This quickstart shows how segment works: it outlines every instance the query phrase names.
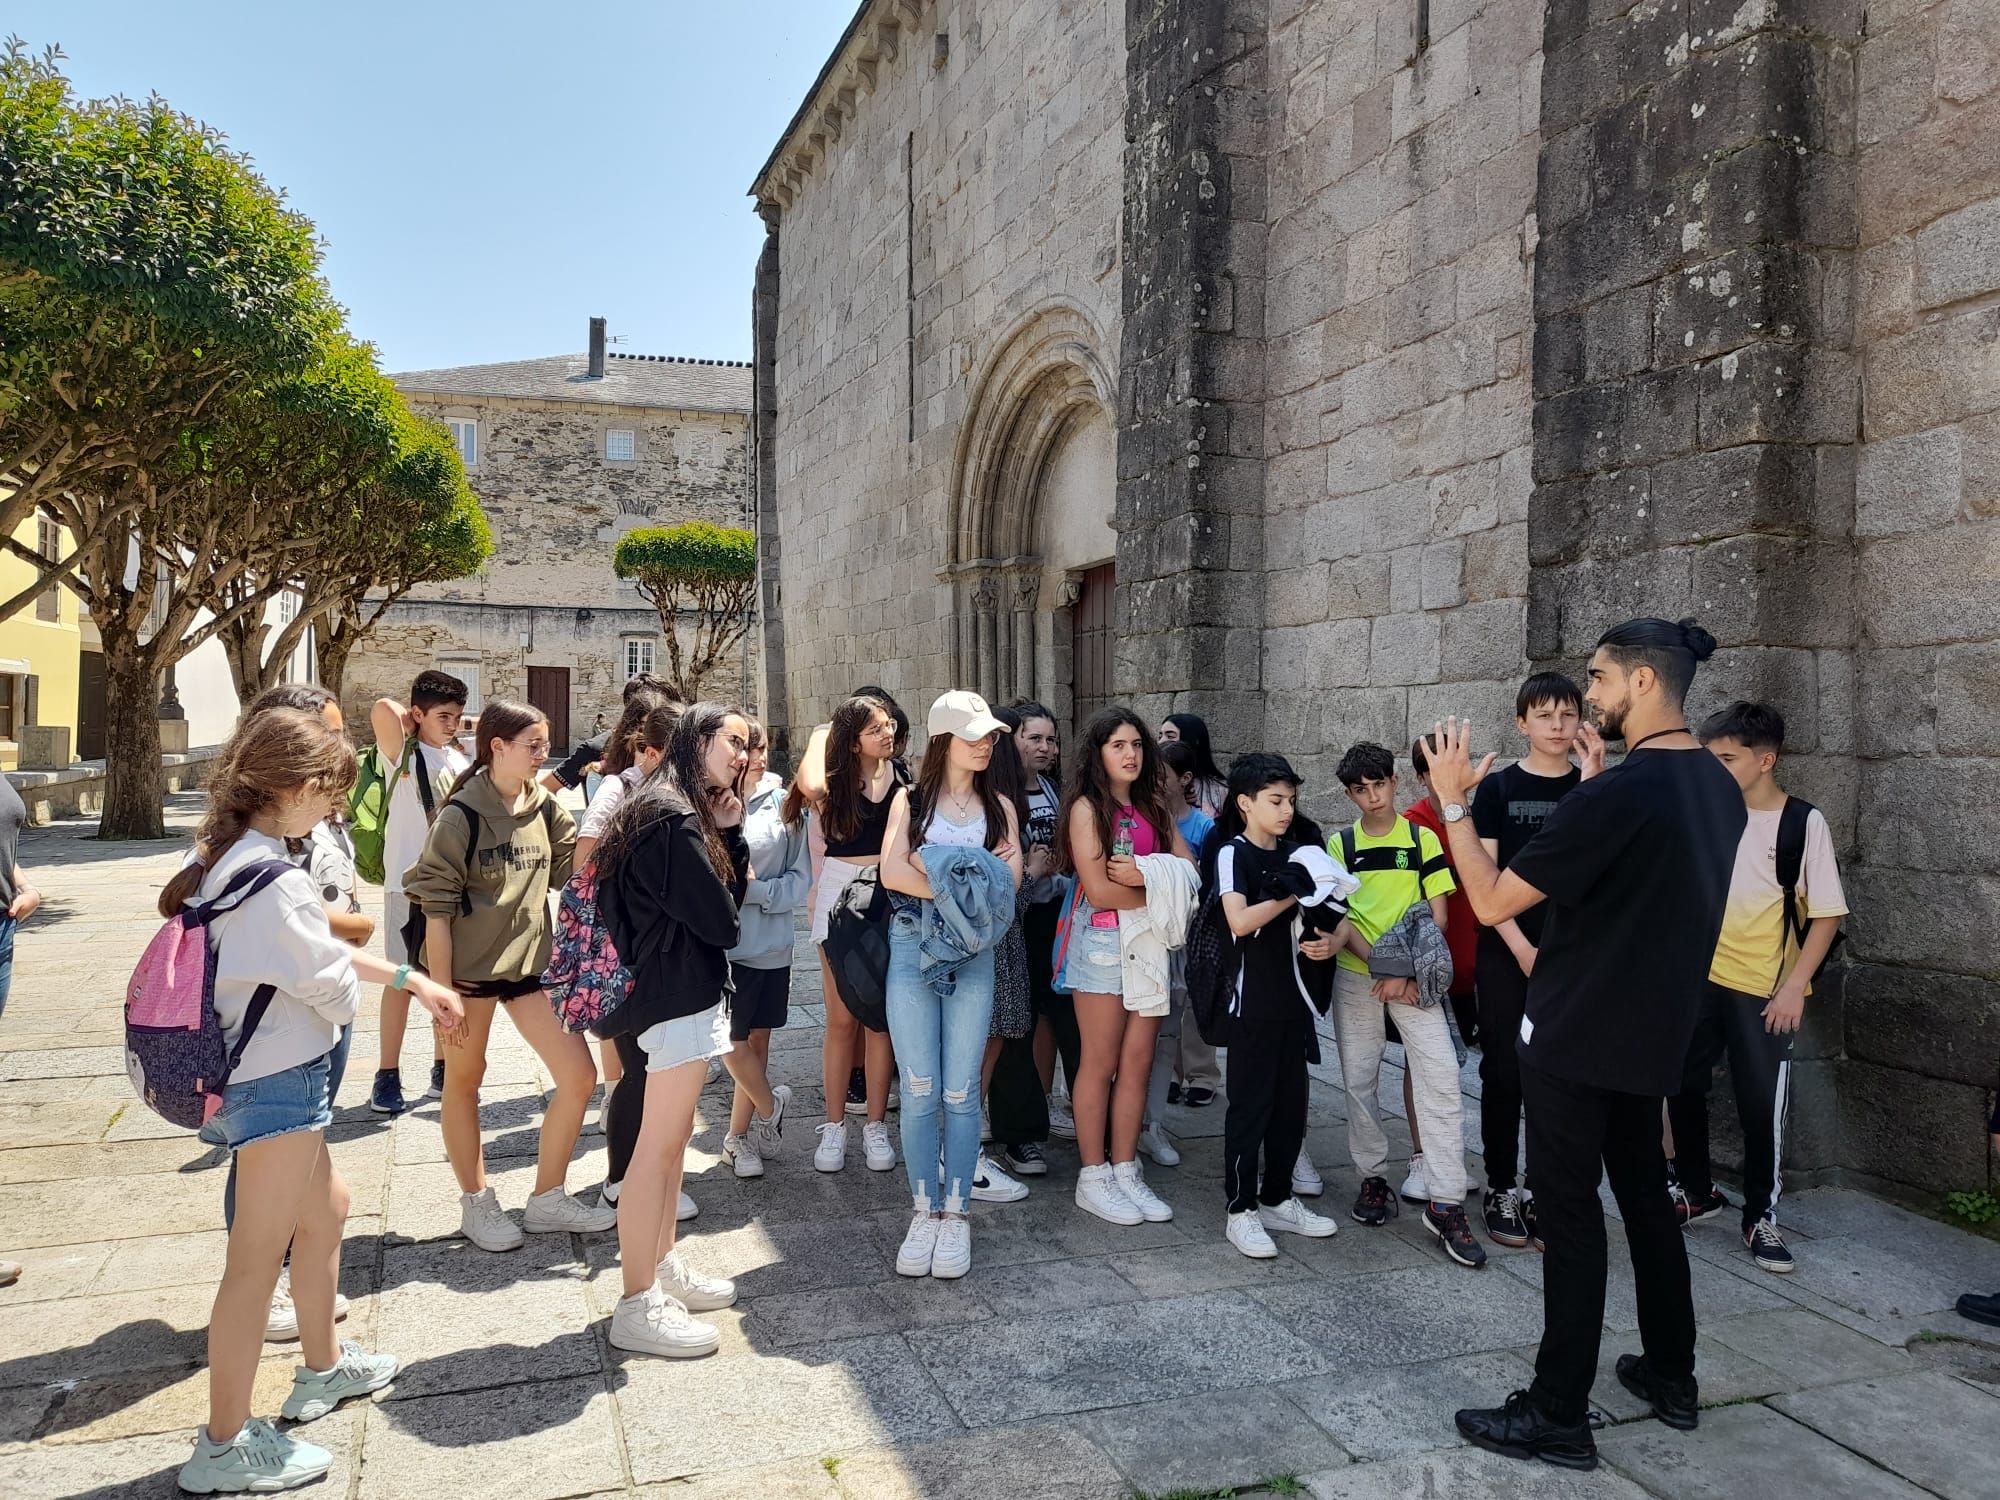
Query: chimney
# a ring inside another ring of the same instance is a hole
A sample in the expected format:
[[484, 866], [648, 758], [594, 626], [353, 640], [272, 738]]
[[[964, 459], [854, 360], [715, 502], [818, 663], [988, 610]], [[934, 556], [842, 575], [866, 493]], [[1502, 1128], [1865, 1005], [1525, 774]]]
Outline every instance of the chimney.
[[602, 378], [605, 372], [607, 319], [603, 317], [591, 317], [589, 321], [588, 375], [592, 378]]

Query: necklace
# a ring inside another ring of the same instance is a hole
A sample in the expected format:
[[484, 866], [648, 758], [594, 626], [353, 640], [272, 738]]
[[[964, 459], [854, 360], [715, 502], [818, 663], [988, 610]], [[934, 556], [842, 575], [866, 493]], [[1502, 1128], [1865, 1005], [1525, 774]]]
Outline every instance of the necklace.
[[1686, 725], [1682, 725], [1659, 730], [1645, 736], [1628, 747], [1628, 754], [1635, 752], [1651, 741], [1669, 735], [1689, 732]]
[[961, 824], [969, 820], [974, 800], [970, 793], [961, 794], [947, 791], [946, 796], [958, 815], [953, 821]]

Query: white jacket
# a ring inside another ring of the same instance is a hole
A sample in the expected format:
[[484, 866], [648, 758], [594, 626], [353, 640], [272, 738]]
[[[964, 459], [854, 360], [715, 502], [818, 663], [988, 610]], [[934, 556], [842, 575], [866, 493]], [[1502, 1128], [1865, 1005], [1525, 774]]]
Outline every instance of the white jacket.
[[1171, 1009], [1169, 951], [1182, 948], [1198, 902], [1199, 877], [1194, 865], [1171, 852], [1137, 856], [1137, 862], [1145, 883], [1146, 906], [1119, 912], [1122, 999], [1126, 1010], [1142, 1016], [1165, 1017]]
[[[253, 993], [260, 984], [273, 984], [277, 992], [230, 1079], [240, 1083], [262, 1078], [324, 1055], [338, 1042], [340, 1029], [355, 1020], [361, 989], [351, 961], [351, 949], [334, 936], [312, 878], [304, 869], [297, 868], [271, 882], [242, 905], [215, 918], [207, 931], [216, 955], [214, 999], [226, 1042], [233, 1047]], [[236, 872], [266, 859], [297, 863], [281, 841], [253, 832], [245, 832], [206, 873], [195, 901], [209, 901], [220, 895]]]

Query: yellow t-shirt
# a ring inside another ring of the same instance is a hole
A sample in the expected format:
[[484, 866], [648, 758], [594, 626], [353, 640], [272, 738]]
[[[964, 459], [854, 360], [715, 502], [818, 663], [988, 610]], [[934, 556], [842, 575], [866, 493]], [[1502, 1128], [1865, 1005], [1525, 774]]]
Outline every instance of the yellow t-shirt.
[[[1737, 850], [1723, 924], [1709, 974], [1711, 982], [1750, 996], [1767, 997], [1773, 994], [1798, 953], [1784, 922], [1782, 888], [1777, 879], [1777, 839], [1782, 809], [1752, 810]], [[1848, 914], [1828, 826], [1816, 808], [1807, 819], [1805, 845], [1797, 890], [1807, 920]]]
[[[1388, 833], [1378, 837], [1367, 834], [1358, 820], [1352, 827], [1355, 856], [1349, 868], [1361, 883], [1349, 901], [1349, 919], [1364, 939], [1373, 944], [1417, 902], [1454, 892], [1457, 888], [1439, 840], [1430, 829], [1418, 827], [1399, 814]], [[1367, 973], [1367, 963], [1345, 948], [1337, 956], [1337, 964], [1354, 972]], [[1332, 857], [1348, 865], [1343, 836], [1337, 833], [1328, 839], [1328, 850]]]

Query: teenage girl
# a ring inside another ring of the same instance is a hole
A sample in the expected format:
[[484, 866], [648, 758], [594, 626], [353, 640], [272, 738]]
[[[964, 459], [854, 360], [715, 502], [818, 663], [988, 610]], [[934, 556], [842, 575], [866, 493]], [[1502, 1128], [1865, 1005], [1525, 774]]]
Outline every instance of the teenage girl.
[[[1020, 722], [1014, 738], [1025, 775], [1027, 804], [1023, 822], [1024, 891], [1029, 903], [1021, 922], [1029, 959], [1031, 997], [1036, 1016], [1034, 1055], [1044, 1094], [1049, 1097], [1049, 1135], [1074, 1139], [1074, 1118], [1055, 1092], [1055, 1066], [1060, 1058], [1066, 1080], [1073, 1080], [1079, 1067], [1080, 1041], [1072, 998], [1053, 989], [1052, 954], [1066, 888], [1057, 867], [1057, 834], [1062, 798], [1054, 778], [1059, 774], [1060, 739], [1053, 713], [1038, 702], [1022, 701], [1013, 706]], [[1009, 1169], [1031, 1176], [1046, 1173], [1046, 1159], [1037, 1142], [1008, 1148], [1004, 1158]]]
[[335, 1294], [349, 1194], [324, 1145], [332, 1107], [327, 1082], [342, 1031], [357, 1014], [361, 977], [406, 987], [436, 1016], [457, 1018], [457, 996], [380, 959], [357, 952], [334, 936], [311, 876], [295, 864], [314, 828], [328, 817], [355, 778], [355, 753], [342, 734], [311, 712], [278, 708], [249, 719], [219, 757], [208, 785], [208, 809], [190, 860], [162, 891], [158, 910], [174, 919], [192, 902], [216, 899], [239, 873], [262, 861], [294, 866], [209, 926], [215, 959], [213, 994], [225, 1041], [233, 1049], [255, 990], [268, 983], [276, 993], [225, 1087], [221, 1109], [201, 1128], [204, 1141], [229, 1148], [242, 1189], [208, 1329], [209, 1409], [178, 1482], [196, 1494], [293, 1488], [327, 1473], [333, 1455], [249, 1414], [274, 1289], [289, 1245], [303, 1362], [281, 1415], [296, 1422], [315, 1420], [349, 1398], [380, 1389], [395, 1377], [397, 1360], [336, 1339]]
[[1074, 999], [1082, 1044], [1079, 1072], [1072, 1085], [1072, 1104], [1083, 1167], [1076, 1191], [1077, 1206], [1114, 1224], [1171, 1220], [1173, 1210], [1146, 1186], [1136, 1158], [1160, 1017], [1125, 1010], [1118, 912], [1143, 908], [1147, 898], [1137, 857], [1162, 851], [1191, 857], [1167, 814], [1156, 747], [1149, 729], [1129, 709], [1113, 706], [1092, 717], [1078, 748], [1060, 819], [1060, 860], [1076, 877], [1061, 973]]
[[1190, 713], [1169, 714], [1161, 725], [1159, 737], [1162, 742], [1180, 742], [1188, 745], [1195, 755], [1194, 782], [1190, 792], [1190, 802], [1213, 818], [1219, 818], [1228, 798], [1227, 781], [1214, 758], [1208, 726], [1201, 716]]
[[[441, 1119], [446, 1150], [461, 1190], [461, 1231], [476, 1247], [496, 1252], [519, 1248], [524, 1234], [605, 1231], [615, 1223], [615, 1211], [603, 1204], [587, 1205], [570, 1196], [563, 1186], [597, 1076], [589, 1045], [582, 1036], [562, 1029], [540, 986], [553, 944], [548, 897], [570, 874], [576, 836], [574, 821], [537, 779], [550, 747], [548, 721], [539, 708], [493, 699], [478, 716], [475, 761], [432, 824], [423, 855], [406, 879], [406, 891], [426, 920], [421, 954], [430, 976], [455, 984], [465, 1001], [465, 1020], [445, 1033], [446, 1073]], [[506, 1215], [486, 1179], [478, 1112], [490, 1032], [500, 1005], [556, 1082], [540, 1130], [535, 1189], [520, 1226]]]
[[597, 851], [600, 908], [611, 938], [632, 971], [633, 991], [605, 1024], [623, 1042], [630, 1038], [627, 1079], [644, 1078], [645, 1107], [617, 1213], [624, 1294], [614, 1312], [608, 1337], [614, 1347], [678, 1358], [712, 1353], [720, 1342], [714, 1326], [694, 1320], [689, 1313], [724, 1308], [737, 1298], [733, 1282], [701, 1274], [676, 1247], [676, 1202], [698, 1099], [710, 1059], [731, 1053], [728, 951], [737, 941], [748, 854], [741, 832], [743, 806], [735, 790], [748, 759], [749, 725], [739, 713], [719, 703], [703, 702], [685, 710], [661, 770], [624, 799]]

